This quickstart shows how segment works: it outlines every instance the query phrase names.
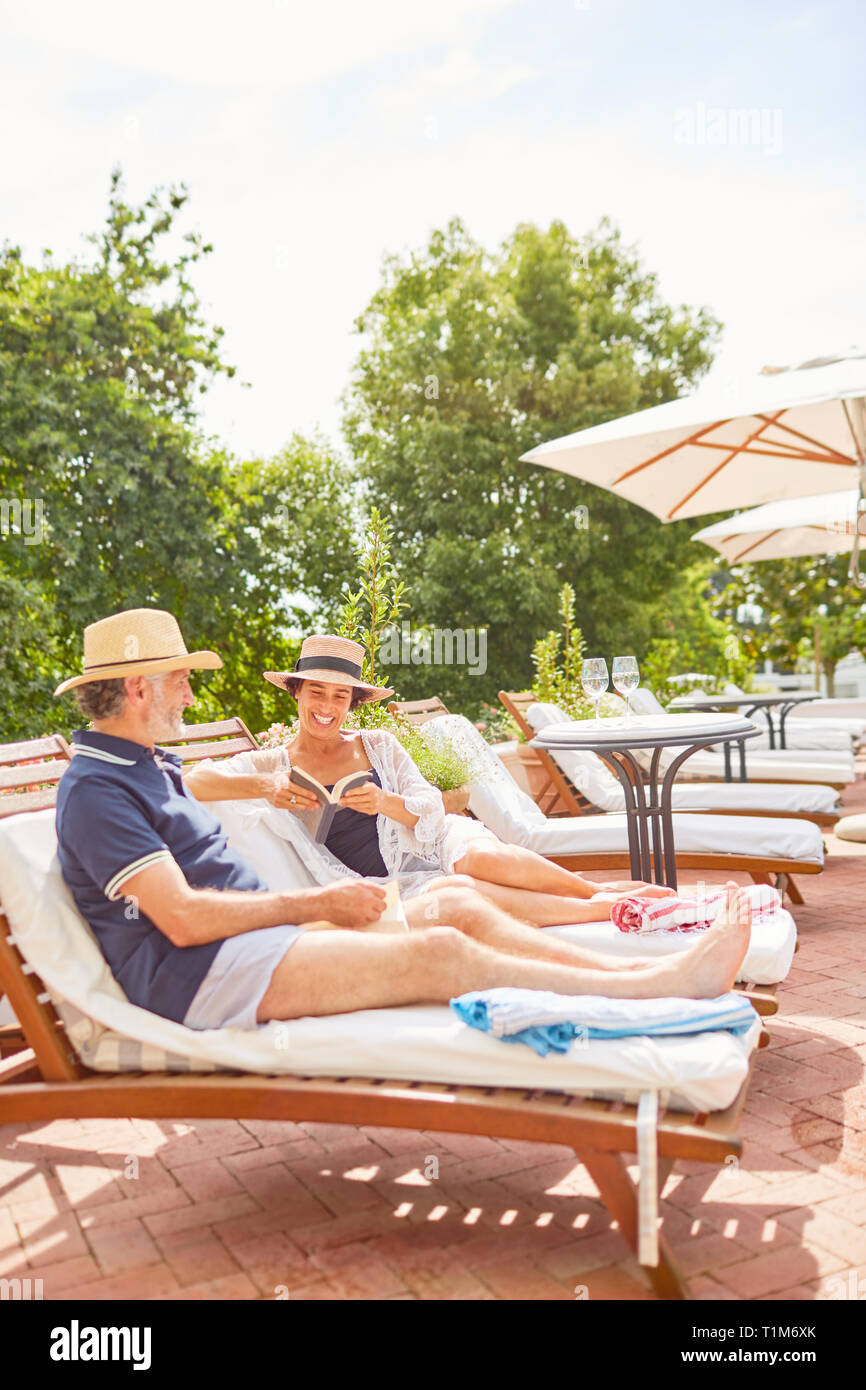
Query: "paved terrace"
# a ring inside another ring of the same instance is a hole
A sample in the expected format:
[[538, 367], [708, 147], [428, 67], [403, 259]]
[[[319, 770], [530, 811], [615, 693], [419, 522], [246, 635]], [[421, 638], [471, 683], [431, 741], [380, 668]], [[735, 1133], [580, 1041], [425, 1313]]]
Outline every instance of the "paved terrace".
[[[288, 1290], [291, 1299], [572, 1299], [579, 1284], [595, 1299], [652, 1298], [645, 1278], [596, 1198], [588, 1175], [565, 1147], [311, 1123], [94, 1121], [0, 1127], [0, 1276], [42, 1278], [45, 1299], [263, 1299]], [[665, 1186], [666, 1233], [699, 1299], [814, 1299], [866, 1292], [866, 847], [828, 839], [828, 867], [820, 878], [801, 880], [808, 905], [796, 910], [801, 946], [771, 1026], [772, 1045], [759, 1056], [744, 1119], [745, 1155], [738, 1169], [679, 1163]], [[844, 796], [847, 811], [866, 810], [862, 763], [858, 785]]]

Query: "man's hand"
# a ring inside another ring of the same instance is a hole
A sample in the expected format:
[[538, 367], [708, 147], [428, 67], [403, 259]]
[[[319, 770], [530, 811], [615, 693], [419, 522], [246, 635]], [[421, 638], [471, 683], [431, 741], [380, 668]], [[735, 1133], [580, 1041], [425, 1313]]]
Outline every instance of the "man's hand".
[[386, 893], [383, 887], [360, 880], [352, 880], [324, 887], [310, 894], [311, 920], [325, 919], [343, 928], [362, 928], [370, 925], [382, 915], [386, 905]]

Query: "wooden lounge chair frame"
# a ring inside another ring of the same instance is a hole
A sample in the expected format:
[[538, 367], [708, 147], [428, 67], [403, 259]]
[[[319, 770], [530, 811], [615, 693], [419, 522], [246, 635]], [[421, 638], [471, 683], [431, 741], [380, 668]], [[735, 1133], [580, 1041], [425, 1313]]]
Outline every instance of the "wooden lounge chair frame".
[[[19, 1023], [0, 1028], [0, 1123], [30, 1123], [62, 1118], [223, 1118], [321, 1122], [462, 1133], [567, 1145], [587, 1168], [606, 1208], [634, 1253], [638, 1254], [638, 1193], [626, 1163], [637, 1152], [636, 1107], [619, 1101], [599, 1100], [555, 1091], [453, 1085], [353, 1077], [262, 1076], [227, 1072], [209, 1075], [156, 1073], [112, 1074], [91, 1071], [80, 1063], [40, 977], [25, 961], [11, 935], [8, 920], [0, 910], [0, 995], [7, 994]], [[754, 1054], [748, 1074], [732, 1104], [724, 1111], [707, 1114], [660, 1110], [657, 1130], [659, 1195], [676, 1159], [722, 1164], [743, 1152], [737, 1130], [754, 1064]], [[661, 1231], [657, 1266], [643, 1266], [656, 1294], [663, 1299], [687, 1299], [689, 1289]], [[66, 764], [70, 749], [55, 736], [1, 751], [0, 766], [7, 768], [6, 787], [13, 785], [11, 766], [27, 757], [48, 756]], [[21, 785], [45, 783], [39, 791], [18, 793], [17, 813], [44, 809], [59, 778], [36, 777], [30, 767], [20, 770]], [[249, 732], [212, 724], [188, 728], [192, 760], [215, 754], [200, 750], [222, 734], [253, 740]], [[758, 1046], [767, 1045], [763, 1031]]]

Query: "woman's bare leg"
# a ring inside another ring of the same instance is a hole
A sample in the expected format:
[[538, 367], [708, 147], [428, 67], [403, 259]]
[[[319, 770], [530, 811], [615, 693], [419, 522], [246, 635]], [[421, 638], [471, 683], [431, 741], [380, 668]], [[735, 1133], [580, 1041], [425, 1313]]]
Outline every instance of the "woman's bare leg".
[[612, 901], [610, 894], [597, 900], [580, 896], [569, 897], [518, 887], [503, 886], [499, 883], [465, 874], [446, 876], [432, 882], [425, 895], [438, 891], [447, 886], [462, 886], [470, 888], [487, 898], [502, 910], [519, 921], [535, 927], [561, 925], [609, 920]]
[[[454, 865], [454, 872], [468, 875], [473, 878], [506, 886], [570, 898], [588, 898], [602, 886], [574, 871], [568, 870], [526, 848], [490, 840], [485, 837], [470, 843], [462, 856]], [[671, 891], [638, 881], [624, 880], [621, 891], [640, 891], [643, 895], [662, 896]], [[569, 921], [581, 920], [573, 917]]]

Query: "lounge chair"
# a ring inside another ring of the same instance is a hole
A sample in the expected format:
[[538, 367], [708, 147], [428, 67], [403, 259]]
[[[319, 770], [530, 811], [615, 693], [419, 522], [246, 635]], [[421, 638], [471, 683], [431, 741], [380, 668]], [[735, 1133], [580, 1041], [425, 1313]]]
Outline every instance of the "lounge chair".
[[[553, 759], [542, 760], [554, 787], [576, 807], [573, 815], [548, 818], [508, 774], [475, 728], [460, 716], [448, 716], [440, 700], [435, 711], [429, 701], [393, 705], [418, 721], [451, 719], [487, 767], [487, 778], [473, 782], [468, 808], [504, 841], [525, 846], [571, 870], [631, 872], [625, 813], [586, 814]], [[731, 872], [747, 872], [754, 882], [774, 883], [780, 892], [787, 892], [794, 902], [803, 902], [792, 875], [819, 873], [823, 867], [823, 843], [817, 827], [801, 819], [782, 819], [774, 822], [762, 817], [675, 813], [674, 818], [677, 869], [706, 871], [726, 878]]]
[[[812, 821], [823, 828], [832, 829], [841, 814], [838, 791], [834, 787], [817, 783], [711, 782], [703, 783], [678, 779], [672, 790], [673, 810], [723, 815], [769, 816]], [[610, 811], [623, 809], [624, 799], [621, 784], [599, 756], [589, 751], [553, 755], [546, 750], [535, 749], [551, 780], [556, 773], [557, 794], [569, 814], [579, 814], [581, 810]], [[530, 739], [548, 723], [565, 721], [567, 717], [557, 706], [539, 703], [531, 692], [503, 692], [499, 698], [526, 738]], [[575, 790], [581, 798], [580, 804], [574, 801]]]
[[[737, 1131], [757, 1047], [767, 1040], [757, 1023], [743, 1039], [726, 1033], [694, 1035], [684, 1048], [662, 1037], [588, 1044], [565, 1057], [538, 1058], [526, 1047], [508, 1047], [457, 1022], [447, 1008], [387, 1009], [268, 1025], [266, 1030], [193, 1032], [126, 1002], [59, 874], [52, 811], [43, 807], [47, 793], [21, 791], [36, 779], [24, 768], [17, 787], [9, 771], [5, 788], [30, 799], [0, 823], [0, 989], [8, 993], [20, 1024], [4, 1031], [0, 1078], [0, 1123], [29, 1123], [61, 1118], [247, 1118], [371, 1125], [561, 1143], [571, 1148], [595, 1181], [603, 1202], [661, 1298], [686, 1298], [688, 1289], [654, 1217], [656, 1201], [677, 1158], [723, 1164], [743, 1150]], [[287, 1074], [291, 1048], [304, 1052], [303, 1074]], [[636, 1186], [625, 1165], [640, 1155], [642, 1181]], [[18, 745], [23, 757], [33, 746]]]
[[[744, 752], [743, 761], [748, 779], [765, 783], [818, 783], [840, 790], [856, 780], [854, 754], [850, 748], [842, 750], [784, 749], [763, 747], [751, 752], [749, 745], [760, 740], [752, 739], [742, 745]], [[681, 780], [704, 778], [708, 779], [727, 778], [731, 765], [735, 777], [741, 762], [736, 747], [729, 745], [728, 755], [711, 750], [701, 750], [690, 757], [680, 774]], [[650, 715], [663, 715], [667, 713], [650, 689], [642, 687], [631, 695], [632, 711]], [[663, 770], [676, 754], [676, 749], [662, 750], [661, 765]], [[637, 759], [648, 767], [651, 752], [636, 752]]]
[[[842, 716], [824, 708], [824, 716], [817, 723], [812, 713], [814, 707], [827, 707], [828, 701], [808, 701], [798, 705], [788, 715], [785, 722], [787, 748], [799, 749], [819, 748], [829, 750], [832, 746], [831, 742], [813, 741], [831, 735], [848, 737], [856, 749], [866, 736], [866, 714], [859, 717]], [[729, 695], [742, 695], [745, 704], [749, 699], [749, 694], [734, 683], [726, 683], [723, 693]], [[763, 714], [764, 722], [769, 722], [769, 716], [764, 710], [758, 710], [755, 714]], [[758, 740], [750, 740], [751, 747], [762, 746]], [[773, 714], [773, 723], [778, 723], [777, 715]]]

